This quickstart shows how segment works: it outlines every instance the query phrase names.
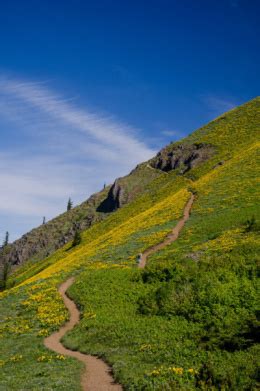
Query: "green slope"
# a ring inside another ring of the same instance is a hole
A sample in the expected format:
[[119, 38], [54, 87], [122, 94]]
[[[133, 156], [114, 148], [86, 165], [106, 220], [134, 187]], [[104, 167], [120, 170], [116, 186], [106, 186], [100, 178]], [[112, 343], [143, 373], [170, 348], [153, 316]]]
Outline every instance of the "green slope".
[[[150, 161], [141, 164], [128, 175], [122, 178], [118, 178], [113, 185], [93, 195], [86, 201], [69, 212], [63, 214], [26, 234], [7, 248], [6, 254], [0, 253], [0, 263], [6, 260], [13, 264], [18, 266], [28, 260], [35, 261], [40, 261], [72, 239], [76, 229], [83, 230], [106, 217], [118, 207], [122, 206], [132, 201], [145, 191], [150, 182], [166, 173], [160, 170], [151, 168], [161, 159], [157, 156]], [[169, 153], [177, 157], [182, 156], [182, 162], [174, 168], [177, 174], [183, 174], [183, 168], [185, 160], [193, 159], [195, 154], [202, 153], [202, 158], [191, 162], [193, 168], [184, 174], [187, 178], [196, 179], [210, 170], [217, 164], [222, 164], [234, 155], [248, 146], [257, 136], [259, 121], [259, 97], [223, 115], [179, 142], [171, 144], [162, 150], [161, 156], [165, 157]], [[177, 149], [182, 146], [181, 150]]]
[[[2, 294], [0, 308], [3, 319], [0, 330], [2, 349], [0, 363], [3, 375], [0, 381], [0, 390], [42, 389], [47, 390], [79, 390], [80, 364], [69, 358], [61, 360], [43, 348], [43, 336], [49, 334], [63, 323], [67, 316], [56, 287], [71, 274], [76, 274], [76, 282], [70, 289], [70, 294], [82, 309], [82, 318], [79, 325], [64, 338], [69, 347], [104, 357], [111, 363], [115, 377], [129, 390], [195, 389], [208, 390], [252, 390], [257, 388], [256, 372], [258, 347], [256, 339], [257, 319], [257, 296], [256, 261], [259, 255], [258, 230], [257, 180], [259, 148], [257, 137], [259, 126], [259, 97], [217, 119], [180, 142], [169, 146], [156, 158], [139, 166], [138, 170], [154, 171], [157, 177], [150, 183], [146, 182], [140, 195], [120, 209], [84, 232], [81, 245], [72, 250], [68, 244], [42, 262], [22, 266], [12, 278], [18, 286]], [[152, 256], [143, 272], [135, 268], [136, 255], [148, 247], [161, 241], [180, 218], [191, 191], [197, 194], [191, 216], [178, 241]], [[167, 154], [175, 151], [179, 144], [188, 155], [198, 143], [213, 151], [206, 160], [199, 161], [183, 174], [183, 163], [167, 173], [151, 168], [155, 160], [168, 158]]]
[[[257, 311], [258, 307], [257, 294], [257, 277], [256, 262], [259, 257], [259, 239], [257, 225], [248, 231], [246, 222], [253, 216], [259, 216], [257, 180], [257, 167], [259, 167], [259, 146], [255, 145], [237, 157], [196, 183], [197, 199], [190, 219], [178, 241], [152, 257], [147, 268], [140, 278], [134, 271], [101, 271], [97, 272], [85, 271], [69, 293], [86, 309], [90, 308], [98, 316], [93, 320], [83, 319], [79, 327], [65, 338], [66, 343], [73, 348], [102, 355], [109, 358], [115, 364], [114, 369], [118, 377], [130, 389], [138, 389], [142, 387], [149, 389], [180, 389], [232, 389], [236, 390], [251, 389], [256, 386], [256, 358], [259, 353], [256, 343]], [[173, 371], [172, 368], [180, 368], [181, 376]], [[195, 370], [199, 373], [194, 377], [189, 369]], [[102, 287], [102, 293], [97, 289]], [[83, 331], [87, 327], [88, 333]]]
[[107, 216], [118, 208], [132, 201], [138, 194], [142, 193], [148, 184], [154, 179], [164, 174], [158, 170], [151, 171], [146, 165], [140, 165], [128, 175], [122, 178], [118, 178], [113, 185], [106, 186], [106, 188], [97, 193], [92, 195], [89, 199], [71, 210], [62, 214], [27, 233], [13, 243], [8, 245], [4, 250], [0, 250], [0, 270], [2, 263], [7, 262], [13, 266], [13, 271], [29, 260], [30, 265], [42, 260], [72, 240], [76, 230], [83, 231], [97, 222], [104, 220]]

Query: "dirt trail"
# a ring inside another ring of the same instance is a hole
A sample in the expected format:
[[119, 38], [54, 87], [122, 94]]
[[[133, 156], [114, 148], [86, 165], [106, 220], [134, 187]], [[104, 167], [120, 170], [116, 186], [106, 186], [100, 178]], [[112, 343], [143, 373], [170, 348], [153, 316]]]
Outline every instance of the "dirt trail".
[[[81, 380], [82, 389], [85, 391], [122, 391], [121, 385], [115, 384], [108, 365], [104, 361], [93, 356], [84, 354], [77, 351], [73, 351], [66, 348], [61, 344], [60, 340], [68, 331], [73, 329], [75, 325], [79, 323], [80, 318], [80, 314], [75, 304], [66, 294], [67, 289], [74, 283], [74, 277], [70, 278], [60, 286], [59, 291], [70, 314], [70, 320], [56, 332], [44, 339], [44, 345], [49, 349], [57, 353], [76, 358], [84, 363], [86, 367]], [[143, 268], [145, 267], [148, 256], [163, 248], [176, 240], [185, 223], [189, 218], [190, 212], [194, 199], [193, 193], [185, 207], [183, 216], [163, 242], [149, 248], [143, 253], [138, 267]]]
[[166, 239], [164, 241], [145, 250], [141, 257], [138, 267], [140, 268], [144, 268], [146, 266], [147, 258], [152, 254], [162, 249], [177, 239], [185, 223], [189, 218], [191, 208], [194, 201], [194, 195], [192, 194], [188, 202], [185, 207], [184, 211], [183, 216], [181, 219], [173, 229], [171, 233], [167, 235]]
[[104, 361], [93, 356], [70, 350], [64, 347], [60, 342], [61, 338], [79, 322], [80, 314], [74, 302], [67, 297], [66, 293], [67, 289], [71, 286], [74, 281], [74, 278], [70, 278], [60, 286], [59, 291], [70, 314], [70, 320], [56, 332], [44, 339], [44, 344], [47, 348], [56, 352], [56, 353], [76, 358], [84, 363], [86, 367], [81, 380], [82, 389], [85, 391], [122, 391], [122, 387], [118, 384], [115, 384], [111, 374], [109, 366]]

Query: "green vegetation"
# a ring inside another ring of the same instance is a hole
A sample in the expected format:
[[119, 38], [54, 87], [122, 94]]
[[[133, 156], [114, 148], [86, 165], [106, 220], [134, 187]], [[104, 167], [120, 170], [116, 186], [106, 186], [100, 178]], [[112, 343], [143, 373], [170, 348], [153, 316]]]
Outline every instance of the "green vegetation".
[[[43, 338], [60, 327], [68, 317], [56, 287], [69, 276], [75, 275], [76, 281], [69, 290], [69, 294], [77, 303], [82, 313], [80, 324], [64, 337], [64, 342], [68, 347], [102, 357], [111, 364], [115, 378], [128, 390], [257, 390], [257, 358], [259, 354], [257, 331], [259, 326], [257, 264], [259, 260], [259, 216], [257, 178], [259, 163], [259, 146], [256, 141], [257, 124], [259, 120], [259, 98], [226, 114], [195, 133], [182, 142], [204, 142], [213, 146], [215, 152], [210, 159], [182, 176], [173, 171], [157, 175], [157, 171], [145, 165], [144, 171], [156, 173], [156, 177], [143, 188], [141, 195], [83, 233], [81, 242], [74, 247], [69, 243], [41, 262], [29, 262], [14, 272], [7, 283], [16, 286], [2, 293], [0, 308], [3, 320], [0, 325], [1, 350], [0, 363], [3, 375], [0, 380], [0, 390], [78, 390], [81, 364], [71, 358], [57, 357], [43, 347]], [[148, 247], [162, 241], [179, 219], [192, 191], [196, 196], [191, 215], [178, 240], [149, 258], [147, 267], [142, 271], [135, 268], [136, 255]], [[138, 175], [143, 175], [141, 164], [138, 170]]]
[[[3, 261], [5, 262], [0, 262], [0, 291], [2, 291], [6, 289], [7, 287], [7, 283], [9, 275], [11, 271], [11, 266], [9, 262], [5, 260]], [[3, 255], [9, 252], [9, 232], [6, 232], [2, 247], [2, 253]]]
[[[254, 389], [257, 384], [257, 368], [256, 361], [259, 351], [257, 344], [257, 329], [259, 325], [257, 318], [258, 303], [257, 288], [257, 260], [259, 260], [259, 240], [256, 230], [251, 228], [257, 226], [254, 218], [246, 222], [247, 215], [258, 214], [257, 201], [257, 156], [258, 148], [254, 147], [211, 174], [196, 183], [197, 197], [191, 216], [179, 240], [152, 257], [146, 270], [141, 273], [131, 271], [103, 271], [92, 273], [84, 272], [69, 292], [86, 311], [90, 308], [97, 316], [93, 319], [83, 318], [81, 325], [64, 338], [69, 347], [97, 353], [112, 362], [116, 377], [122, 381], [130, 389], [138, 389], [142, 387], [149, 389], [218, 389], [235, 390]], [[239, 193], [236, 197], [234, 189], [238, 189]], [[88, 332], [84, 333], [86, 327]]]
[[70, 211], [72, 209], [73, 205], [71, 198], [69, 198], [67, 205], [67, 211]]
[[0, 275], [0, 291], [2, 291], [6, 289], [7, 287], [7, 283], [8, 279], [11, 269], [11, 267], [9, 263], [8, 262], [4, 262], [1, 268]]
[[72, 243], [72, 247], [74, 247], [80, 244], [82, 239], [81, 236], [81, 234], [79, 230], [76, 230], [74, 236]]
[[[65, 358], [54, 353], [46, 350], [43, 345], [43, 340], [46, 321], [42, 317], [41, 322], [36, 315], [37, 311], [35, 307], [38, 303], [35, 299], [35, 306], [30, 307], [23, 304], [28, 297], [27, 293], [23, 287], [17, 294], [9, 295], [0, 301], [1, 320], [0, 327], [1, 356], [0, 359], [0, 391], [43, 390], [62, 390], [66, 389], [76, 391], [80, 390], [79, 378], [82, 367], [80, 363], [69, 358]], [[63, 307], [60, 301], [60, 315], [64, 321], [67, 315]], [[48, 295], [49, 300], [57, 301], [55, 292], [51, 291]], [[47, 306], [51, 304], [45, 297], [45, 305]], [[39, 285], [39, 290], [33, 290], [39, 292], [41, 285]], [[45, 284], [44, 291], [48, 289]], [[54, 331], [55, 326], [51, 325]]]
[[126, 204], [132, 201], [145, 190], [148, 185], [155, 179], [165, 175], [162, 171], [149, 168], [146, 162], [138, 166], [127, 176], [116, 180], [115, 184], [123, 189], [118, 200], [115, 193], [110, 199], [113, 186], [106, 186], [99, 192], [94, 194], [86, 201], [79, 205], [72, 208], [72, 202], [70, 198], [68, 202], [68, 210], [59, 216], [47, 222], [43, 218], [43, 224], [25, 235], [20, 239], [9, 245], [8, 253], [3, 253], [0, 247], [0, 266], [6, 260], [12, 265], [20, 265], [26, 262], [30, 265], [42, 261], [48, 256], [72, 240], [75, 233], [75, 228], [82, 232], [91, 226], [95, 223], [103, 220], [118, 207]]
[[4, 242], [3, 243], [3, 247], [6, 247], [8, 245], [9, 241], [9, 232], [6, 232]]

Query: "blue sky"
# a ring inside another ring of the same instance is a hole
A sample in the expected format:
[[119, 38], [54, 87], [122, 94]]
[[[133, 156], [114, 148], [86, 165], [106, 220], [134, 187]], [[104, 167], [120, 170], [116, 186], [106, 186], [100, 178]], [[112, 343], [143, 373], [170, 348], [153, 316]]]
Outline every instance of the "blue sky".
[[8, 229], [12, 240], [41, 223], [43, 215], [49, 219], [65, 210], [67, 199], [71, 196], [75, 204], [84, 200], [91, 194], [130, 170], [139, 162], [147, 159], [169, 142], [181, 138], [220, 114], [239, 104], [246, 102], [259, 94], [259, 22], [260, 2], [255, 0], [205, 0], [95, 1], [26, 1], [15, 1], [1, 2], [0, 23], [0, 173], [0, 241]]

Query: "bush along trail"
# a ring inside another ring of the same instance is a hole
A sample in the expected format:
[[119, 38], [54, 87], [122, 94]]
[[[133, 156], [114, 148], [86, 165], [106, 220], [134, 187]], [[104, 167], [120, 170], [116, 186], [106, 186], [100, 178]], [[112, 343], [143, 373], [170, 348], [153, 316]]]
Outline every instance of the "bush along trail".
[[173, 242], [177, 239], [185, 223], [189, 218], [190, 213], [195, 197], [193, 193], [185, 207], [182, 219], [180, 219], [176, 226], [173, 228], [172, 232], [168, 235], [164, 241], [145, 250], [143, 254], [141, 255], [140, 260], [138, 266], [139, 268], [143, 268], [146, 266], [147, 258], [154, 253], [162, 249]]
[[[69, 331], [73, 329], [79, 322], [80, 318], [80, 314], [75, 304], [66, 294], [67, 289], [73, 284], [75, 278], [71, 277], [59, 287], [59, 291], [68, 310], [70, 315], [70, 320], [65, 325], [61, 327], [59, 331], [54, 333], [45, 339], [44, 343], [47, 348], [56, 352], [59, 354], [66, 355], [77, 359], [85, 364], [86, 368], [81, 380], [82, 389], [89, 391], [118, 391], [123, 389], [119, 384], [115, 384], [111, 374], [109, 366], [102, 360], [94, 356], [88, 355], [65, 348], [61, 342], [62, 337]], [[194, 200], [194, 196], [193, 193], [185, 207], [183, 217], [177, 224], [172, 231], [163, 242], [149, 248], [142, 254], [139, 265], [139, 268], [145, 268], [147, 257], [171, 243], [177, 239], [182, 228], [189, 217], [191, 208]]]
[[82, 389], [85, 391], [118, 391], [122, 390], [122, 386], [115, 384], [111, 375], [109, 366], [102, 360], [98, 358], [65, 348], [60, 341], [62, 337], [67, 333], [65, 332], [72, 330], [75, 325], [79, 322], [80, 314], [74, 302], [67, 297], [66, 293], [67, 289], [74, 283], [74, 277], [70, 278], [60, 286], [59, 291], [70, 314], [70, 320], [65, 325], [61, 327], [59, 331], [54, 333], [45, 339], [44, 343], [47, 348], [60, 354], [69, 356], [77, 359], [85, 364], [86, 368], [81, 380]]

